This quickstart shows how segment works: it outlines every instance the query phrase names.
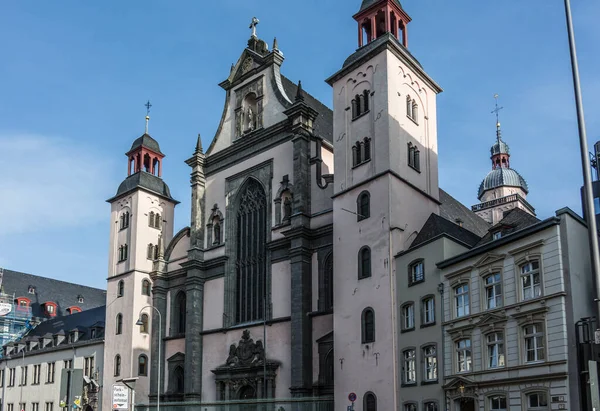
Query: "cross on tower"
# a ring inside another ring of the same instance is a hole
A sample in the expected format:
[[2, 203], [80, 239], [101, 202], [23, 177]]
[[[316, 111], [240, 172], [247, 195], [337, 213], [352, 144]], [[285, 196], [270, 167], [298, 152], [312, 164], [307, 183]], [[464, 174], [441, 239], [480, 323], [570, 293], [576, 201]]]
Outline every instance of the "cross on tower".
[[251, 23], [249, 27], [252, 31], [251, 36], [253, 38], [257, 38], [256, 29], [257, 25], [259, 24], [259, 20], [255, 17], [253, 17]]
[[144, 105], [147, 109], [147, 112], [145, 120], [146, 120], [145, 131], [146, 135], [148, 132], [148, 125], [150, 117], [149, 115], [150, 109], [152, 106], [149, 100], [148, 100], [146, 104]]
[[496, 116], [497, 138], [500, 139], [500, 131], [499, 112], [504, 108], [498, 106], [498, 99], [499, 95], [498, 94], [494, 94], [495, 104], [495, 108], [491, 113], [496, 115]]

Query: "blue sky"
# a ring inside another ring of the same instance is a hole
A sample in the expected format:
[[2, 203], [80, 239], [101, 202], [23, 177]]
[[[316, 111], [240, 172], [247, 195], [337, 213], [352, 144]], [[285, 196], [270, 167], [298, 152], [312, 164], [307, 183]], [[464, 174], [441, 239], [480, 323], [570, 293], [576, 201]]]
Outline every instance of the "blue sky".
[[[163, 175], [176, 199], [181, 201], [176, 214], [176, 230], [189, 224], [189, 169], [183, 162], [193, 152], [198, 132], [207, 148], [220, 121], [225, 92], [216, 85], [227, 77], [231, 65], [239, 58], [249, 36], [248, 24], [254, 14], [261, 20], [257, 34], [270, 43], [275, 35], [286, 58], [281, 71], [292, 80], [302, 80], [305, 89], [331, 107], [332, 93], [325, 81], [356, 48], [356, 24], [351, 16], [359, 9], [360, 0], [251, 0], [191, 1], [129, 0], [125, 2], [64, 0], [59, 2], [37, 1], [3, 2], [0, 6], [0, 204], [0, 267], [104, 288], [107, 269], [109, 206], [106, 202], [126, 175], [127, 160], [124, 155], [133, 140], [144, 132], [145, 100], [152, 101], [150, 134], [158, 140], [166, 156]], [[438, 97], [438, 136], [440, 156], [440, 186], [468, 206], [475, 204], [478, 185], [490, 168], [489, 149], [494, 140], [493, 94], [500, 93], [502, 134], [512, 149], [511, 165], [527, 179], [531, 191], [528, 199], [543, 219], [566, 205], [581, 213], [579, 190], [582, 182], [572, 84], [562, 0], [514, 0], [496, 1], [402, 0], [402, 4], [413, 20], [409, 26], [409, 49], [445, 91]], [[574, 0], [573, 11], [590, 145], [600, 137], [599, 103], [595, 97], [600, 91], [598, 42], [600, 5], [596, 0]]]

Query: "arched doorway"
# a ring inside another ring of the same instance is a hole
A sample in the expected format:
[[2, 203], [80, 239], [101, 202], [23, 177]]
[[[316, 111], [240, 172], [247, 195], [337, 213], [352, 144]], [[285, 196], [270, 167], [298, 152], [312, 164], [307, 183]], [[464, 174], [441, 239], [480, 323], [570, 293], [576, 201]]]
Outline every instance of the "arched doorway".
[[247, 401], [249, 402], [240, 404], [239, 411], [257, 411], [257, 405], [252, 401], [256, 399], [256, 391], [253, 386], [246, 385], [241, 388], [238, 395], [240, 401]]
[[475, 399], [474, 398], [464, 397], [465, 398], [460, 398], [455, 400], [454, 410], [457, 411], [475, 411], [476, 409]]

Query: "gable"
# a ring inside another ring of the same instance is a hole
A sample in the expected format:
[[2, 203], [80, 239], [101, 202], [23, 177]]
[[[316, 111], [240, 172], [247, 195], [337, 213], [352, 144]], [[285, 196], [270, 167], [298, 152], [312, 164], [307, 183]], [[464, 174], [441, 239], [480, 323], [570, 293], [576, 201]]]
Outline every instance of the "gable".
[[500, 254], [488, 253], [481, 258], [473, 265], [480, 268], [489, 266], [490, 265], [494, 263], [499, 261], [503, 261], [506, 255], [504, 254]]

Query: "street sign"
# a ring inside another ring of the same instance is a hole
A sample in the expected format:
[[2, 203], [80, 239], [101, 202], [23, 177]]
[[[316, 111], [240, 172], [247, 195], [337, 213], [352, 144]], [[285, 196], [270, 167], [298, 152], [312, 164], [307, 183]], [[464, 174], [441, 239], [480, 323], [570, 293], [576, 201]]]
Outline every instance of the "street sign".
[[129, 390], [126, 386], [122, 385], [113, 385], [112, 408], [114, 410], [128, 410], [129, 406]]
[[349, 401], [351, 402], [355, 402], [357, 398], [357, 395], [353, 392], [351, 392], [348, 396]]

